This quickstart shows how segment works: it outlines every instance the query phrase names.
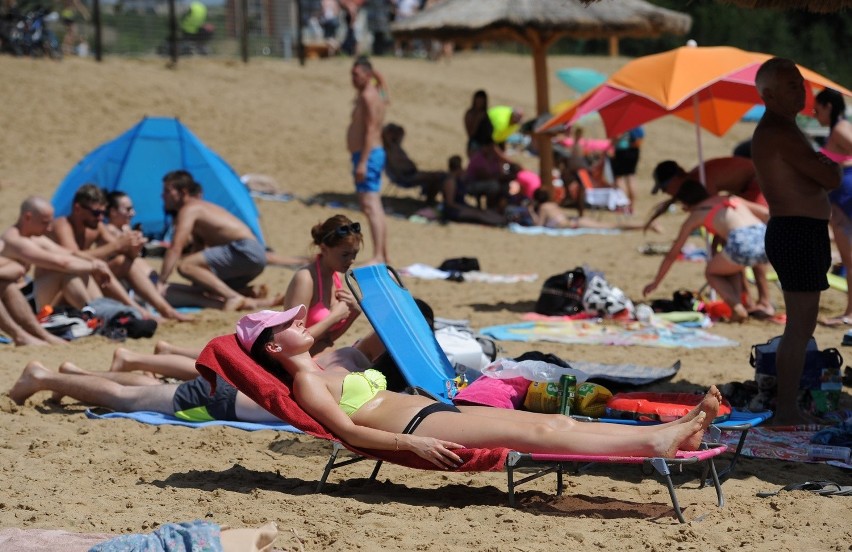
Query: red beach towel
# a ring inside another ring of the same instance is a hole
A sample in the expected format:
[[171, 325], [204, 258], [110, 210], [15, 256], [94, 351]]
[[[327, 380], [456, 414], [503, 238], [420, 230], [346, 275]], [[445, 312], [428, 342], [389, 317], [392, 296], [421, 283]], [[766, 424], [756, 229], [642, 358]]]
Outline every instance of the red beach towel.
[[[240, 346], [234, 334], [214, 338], [204, 348], [196, 363], [198, 372], [215, 386], [215, 374], [218, 374], [269, 412], [306, 433], [320, 438], [339, 441], [351, 451], [368, 457], [418, 469], [444, 470], [409, 451], [360, 450], [350, 446], [334, 436], [328, 429], [307, 414], [294, 400], [289, 384], [266, 370], [254, 361]], [[501, 471], [504, 467], [509, 448], [490, 449], [461, 449], [456, 451], [465, 463], [455, 471]]]

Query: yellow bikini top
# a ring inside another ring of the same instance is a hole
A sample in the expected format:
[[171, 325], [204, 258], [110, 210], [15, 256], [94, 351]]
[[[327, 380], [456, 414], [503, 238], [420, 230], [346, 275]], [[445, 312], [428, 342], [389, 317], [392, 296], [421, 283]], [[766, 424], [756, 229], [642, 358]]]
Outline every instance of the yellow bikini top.
[[368, 369], [363, 372], [354, 372], [347, 375], [343, 380], [342, 391], [339, 405], [345, 414], [351, 417], [358, 409], [371, 399], [379, 392], [387, 389], [387, 384], [385, 376], [379, 371], [374, 369]]

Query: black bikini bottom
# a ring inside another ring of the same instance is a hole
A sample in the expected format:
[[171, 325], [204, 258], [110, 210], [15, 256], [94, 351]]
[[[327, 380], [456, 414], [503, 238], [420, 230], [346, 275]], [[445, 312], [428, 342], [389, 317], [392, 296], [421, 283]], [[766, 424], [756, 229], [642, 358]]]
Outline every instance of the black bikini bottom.
[[421, 409], [410, 421], [402, 432], [402, 434], [413, 434], [414, 430], [418, 427], [423, 420], [430, 415], [437, 412], [451, 412], [460, 413], [461, 411], [456, 407], [452, 405], [440, 402], [435, 402]]

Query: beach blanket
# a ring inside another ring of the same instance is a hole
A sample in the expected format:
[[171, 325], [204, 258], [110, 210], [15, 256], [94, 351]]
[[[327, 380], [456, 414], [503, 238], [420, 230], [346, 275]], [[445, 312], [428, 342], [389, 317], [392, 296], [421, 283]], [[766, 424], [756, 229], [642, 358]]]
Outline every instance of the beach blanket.
[[616, 229], [594, 228], [551, 228], [540, 226], [525, 226], [515, 223], [509, 223], [507, 227], [510, 232], [527, 235], [569, 236], [577, 236], [593, 234], [604, 235], [611, 235], [620, 234], [622, 230]]
[[[495, 274], [477, 271], [461, 272], [463, 281], [494, 283], [505, 283], [532, 282], [538, 279], [538, 275], [534, 273], [518, 274]], [[399, 270], [400, 276], [408, 276], [423, 279], [448, 279], [453, 273], [446, 271], [421, 263], [415, 263]]]
[[119, 418], [132, 419], [142, 423], [153, 425], [174, 425], [197, 428], [212, 426], [228, 426], [248, 431], [269, 430], [302, 433], [301, 431], [290, 424], [283, 422], [257, 423], [234, 421], [222, 421], [218, 420], [202, 422], [191, 422], [177, 418], [173, 416], [149, 411], [140, 411], [128, 413], [121, 412], [97, 413], [88, 408], [85, 413], [90, 419], [114, 419]]
[[[814, 435], [825, 426], [816, 425], [803, 425], [799, 426], [752, 427], [746, 437], [741, 454], [748, 457], [781, 460], [793, 462], [826, 463], [834, 466], [852, 469], [852, 465], [837, 461], [831, 461], [813, 460], [808, 457], [807, 449]], [[721, 440], [731, 451], [736, 448], [739, 438], [739, 434], [734, 432], [723, 432]]]
[[637, 345], [666, 348], [686, 348], [729, 347], [736, 346], [738, 342], [695, 328], [689, 328], [653, 316], [650, 322], [642, 323], [637, 321], [563, 320], [536, 320], [504, 325], [498, 325], [482, 328], [479, 332], [497, 340], [534, 342], [545, 341], [572, 344], [584, 344], [630, 346]]

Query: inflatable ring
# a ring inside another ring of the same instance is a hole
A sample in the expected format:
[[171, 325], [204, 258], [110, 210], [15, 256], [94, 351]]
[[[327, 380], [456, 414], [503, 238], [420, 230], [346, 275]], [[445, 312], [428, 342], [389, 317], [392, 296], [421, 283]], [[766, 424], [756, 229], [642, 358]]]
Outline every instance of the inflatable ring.
[[[608, 400], [606, 410], [609, 417], [619, 419], [625, 419], [649, 422], [666, 422], [673, 421], [682, 417], [700, 403], [705, 395], [690, 393], [667, 393], [631, 392], [629, 393], [618, 393]], [[725, 400], [720, 407], [714, 423], [722, 422], [730, 417], [731, 407]]]

